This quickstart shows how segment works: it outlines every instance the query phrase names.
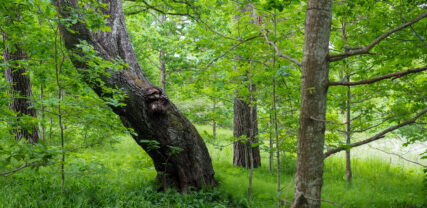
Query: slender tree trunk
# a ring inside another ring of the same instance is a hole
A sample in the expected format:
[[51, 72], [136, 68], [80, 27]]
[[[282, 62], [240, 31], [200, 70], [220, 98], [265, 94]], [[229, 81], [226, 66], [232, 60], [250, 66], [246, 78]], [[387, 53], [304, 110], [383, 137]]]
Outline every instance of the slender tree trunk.
[[[276, 189], [277, 193], [279, 193], [281, 189], [281, 185], [280, 168], [280, 147], [278, 133], [277, 117], [276, 98], [276, 79], [274, 75], [273, 76], [273, 103], [274, 123], [274, 129], [276, 148], [276, 159], [277, 165], [276, 170], [276, 174], [277, 180], [276, 178], [277, 183], [277, 187]], [[280, 208], [281, 206], [281, 202], [279, 198], [276, 205]]]
[[54, 49], [55, 55], [54, 53], [55, 63], [55, 74], [56, 82], [58, 90], [58, 123], [60, 130], [61, 154], [61, 189], [62, 193], [64, 193], [65, 185], [65, 170], [64, 166], [65, 160], [64, 136], [64, 127], [62, 119], [62, 114], [61, 103], [63, 100], [63, 95], [62, 86], [60, 82], [60, 75], [62, 72], [62, 68], [64, 60], [64, 58], [62, 55], [62, 60], [60, 63], [58, 56], [58, 43], [57, 39], [58, 35], [57, 30], [55, 30], [55, 39], [54, 43], [55, 43]]
[[[254, 137], [255, 137], [254, 127], [254, 123], [255, 123], [257, 118], [253, 116], [254, 108], [254, 100], [253, 91], [252, 74], [252, 70], [253, 64], [252, 66], [252, 61], [250, 61], [250, 68], [249, 72], [250, 88], [249, 90], [250, 94], [250, 133], [249, 137], [248, 148], [249, 152], [253, 153], [253, 148], [252, 146]], [[250, 170], [249, 178], [248, 193], [248, 197], [249, 201], [251, 199], [252, 187], [253, 176], [254, 162], [254, 158], [253, 154], [249, 154]]]
[[160, 81], [161, 87], [165, 93], [166, 91], [166, 66], [165, 53], [164, 49], [161, 49], [159, 53], [160, 72]]
[[[215, 117], [212, 119], [212, 128], [213, 138], [217, 139], [216, 138], [216, 121]], [[215, 116], [216, 110], [216, 96], [214, 96], [213, 99], [213, 108], [212, 108], [214, 115]], [[213, 77], [214, 79], [214, 83], [216, 83], [217, 77], [216, 75], [216, 71], [214, 71]], [[215, 89], [216, 91], [216, 88]]]
[[[27, 140], [32, 144], [37, 143], [40, 136], [39, 131], [37, 124], [33, 124], [29, 127], [25, 127], [20, 124], [20, 120], [24, 115], [31, 116], [37, 118], [36, 110], [31, 100], [32, 96], [32, 89], [29, 75], [27, 69], [20, 66], [18, 62], [26, 59], [26, 55], [19, 44], [16, 43], [9, 46], [7, 46], [3, 53], [4, 61], [8, 63], [8, 66], [5, 71], [5, 76], [6, 80], [10, 83], [10, 88], [9, 93], [12, 94], [12, 101], [9, 106], [11, 110], [15, 112], [17, 116], [17, 124], [13, 125], [16, 140], [20, 140], [23, 138]], [[4, 42], [8, 40], [5, 33], [2, 34]]]
[[[346, 113], [346, 145], [350, 145], [351, 143], [351, 90], [350, 86], [347, 86], [347, 90]], [[350, 149], [347, 149], [346, 152], [346, 171], [347, 187], [350, 187], [351, 185], [352, 176], [351, 163], [351, 158]], [[350, 82], [350, 74], [347, 74], [347, 81]]]
[[[274, 123], [274, 129], [276, 148], [276, 156], [277, 166], [276, 170], [277, 184], [276, 190], [279, 195], [281, 188], [280, 159], [280, 146], [278, 132], [277, 118], [276, 97], [276, 78], [274, 73], [272, 80], [272, 84], [273, 92], [272, 91], [273, 96], [272, 105], [273, 103]], [[274, 32], [275, 38], [277, 35], [277, 17], [276, 8], [274, 11]], [[275, 72], [275, 63], [276, 59], [275, 58], [276, 53], [274, 51], [273, 60], [273, 68]], [[281, 206], [281, 202], [279, 198], [277, 201], [277, 207], [280, 208]]]
[[319, 120], [325, 120], [327, 94], [329, 78], [328, 79], [329, 65], [328, 57], [329, 53], [328, 51], [332, 13], [332, 0], [308, 0], [305, 24], [305, 39], [304, 52], [302, 64], [302, 78], [301, 99], [300, 118], [299, 122], [298, 143], [297, 169], [295, 179], [295, 186], [293, 207], [307, 207], [314, 208], [320, 207], [321, 201], [321, 189], [323, 182], [323, 154], [325, 127], [325, 123]]
[[[122, 5], [122, 1], [105, 0], [108, 9], [100, 9], [104, 15], [108, 15], [107, 22], [112, 32], [99, 31], [95, 33], [89, 31], [84, 21], [70, 22], [68, 26], [60, 25], [61, 33], [67, 49], [72, 53], [72, 63], [81, 74], [89, 73], [85, 69], [89, 68], [85, 60], [74, 58], [74, 55], [84, 56], [83, 52], [77, 45], [84, 41], [92, 46], [99, 56], [108, 61], [113, 61], [120, 57], [129, 67], [119, 71], [105, 70], [111, 75], [97, 74], [103, 82], [103, 86], [85, 76], [87, 84], [101, 97], [112, 97], [108, 92], [103, 90], [107, 87], [120, 90], [127, 95], [121, 102], [125, 104], [124, 106], [110, 106], [120, 118], [125, 127], [131, 128], [136, 132], [132, 136], [139, 145], [144, 148], [152, 159], [160, 181], [165, 177], [169, 186], [177, 186], [181, 192], [187, 192], [190, 186], [194, 187], [215, 186], [213, 169], [211, 159], [205, 144], [196, 129], [190, 122], [175, 106], [168, 98], [161, 89], [152, 85], [142, 71], [138, 63], [127, 32]], [[65, 20], [77, 12], [79, 18], [84, 18], [79, 11], [78, 0], [56, 0], [52, 2], [57, 8], [58, 12]], [[150, 144], [145, 141], [154, 141], [158, 143], [159, 148], [149, 148]]]
[[43, 101], [44, 97], [44, 93], [43, 84], [40, 84], [40, 94], [41, 110], [40, 108], [41, 120], [42, 136], [43, 142], [46, 143], [46, 134], [45, 117], [45, 110]]
[[273, 173], [273, 164], [274, 160], [273, 145], [274, 144], [272, 134], [272, 130], [271, 128], [273, 124], [271, 112], [270, 111], [269, 120], [269, 151], [269, 169], [270, 173]]

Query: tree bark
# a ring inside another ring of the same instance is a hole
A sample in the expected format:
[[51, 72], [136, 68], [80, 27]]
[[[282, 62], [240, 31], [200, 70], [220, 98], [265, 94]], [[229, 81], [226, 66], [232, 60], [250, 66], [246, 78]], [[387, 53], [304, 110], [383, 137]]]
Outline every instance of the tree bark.
[[[85, 78], [88, 85], [101, 97], [111, 97], [112, 95], [105, 91], [105, 87], [122, 90], [127, 96], [121, 101], [125, 106], [110, 106], [120, 118], [125, 127], [133, 129], [135, 133], [131, 135], [135, 140], [149, 155], [153, 160], [157, 173], [157, 177], [163, 184], [164, 190], [168, 186], [177, 186], [181, 192], [187, 192], [190, 186], [198, 188], [205, 186], [215, 186], [214, 173], [209, 153], [206, 146], [196, 129], [184, 115], [170, 101], [161, 89], [152, 85], [142, 71], [138, 63], [127, 32], [122, 5], [122, 1], [106, 0], [107, 8], [99, 8], [103, 15], [108, 15], [107, 22], [112, 32], [105, 32], [101, 31], [91, 32], [84, 23], [83, 15], [79, 10], [78, 0], [56, 0], [52, 3], [57, 7], [58, 12], [64, 19], [73, 17], [76, 12], [82, 21], [70, 22], [66, 25], [60, 25], [60, 30], [67, 49], [72, 53], [83, 56], [83, 52], [77, 45], [81, 41], [85, 41], [92, 46], [101, 58], [111, 61], [120, 58], [129, 66], [119, 71], [107, 70], [108, 76], [99, 74], [99, 78], [103, 81], [103, 86]], [[85, 61], [71, 56], [73, 64], [80, 73], [85, 74], [89, 67]], [[152, 148], [152, 142], [156, 142], [158, 147]]]
[[[20, 66], [18, 62], [26, 59], [26, 55], [19, 44], [15, 43], [12, 47], [6, 47], [3, 54], [5, 62], [9, 64], [5, 71], [5, 76], [6, 80], [10, 83], [10, 89], [9, 93], [12, 94], [12, 101], [9, 106], [17, 115], [17, 126], [13, 126], [16, 140], [20, 140], [24, 138], [30, 142], [31, 144], [38, 143], [38, 139], [40, 138], [39, 130], [37, 124], [34, 124], [28, 127], [21, 126], [20, 122], [20, 118], [25, 115], [31, 116], [37, 118], [36, 111], [31, 100], [32, 96], [32, 88], [29, 75], [27, 69]], [[7, 38], [5, 33], [2, 33], [3, 39], [5, 42]]]
[[329, 43], [332, 13], [332, 0], [308, 0], [305, 24], [305, 42], [302, 66], [301, 112], [300, 116], [298, 138], [298, 145], [297, 168], [295, 179], [295, 183], [294, 202], [292, 207], [320, 207], [321, 191], [323, 180], [323, 153], [325, 126], [325, 122], [311, 119], [313, 117], [320, 119], [325, 120], [328, 81], [329, 63], [328, 58], [329, 52], [328, 47]]
[[[250, 117], [250, 111], [251, 109], [247, 102], [235, 96], [234, 103], [234, 120], [233, 137], [238, 138], [244, 136], [249, 139], [251, 139], [254, 144], [258, 142], [254, 135], [258, 135], [257, 115], [256, 104], [252, 109], [252, 120]], [[252, 152], [253, 162], [253, 167], [256, 168], [261, 166], [261, 161], [259, 148], [258, 146], [251, 148], [249, 142], [241, 141], [239, 140], [234, 142], [234, 146], [233, 165], [242, 167], [249, 168], [249, 161], [250, 157], [249, 152]], [[254, 121], [251, 126], [251, 120]], [[251, 129], [253, 130], [253, 134], [251, 134]]]

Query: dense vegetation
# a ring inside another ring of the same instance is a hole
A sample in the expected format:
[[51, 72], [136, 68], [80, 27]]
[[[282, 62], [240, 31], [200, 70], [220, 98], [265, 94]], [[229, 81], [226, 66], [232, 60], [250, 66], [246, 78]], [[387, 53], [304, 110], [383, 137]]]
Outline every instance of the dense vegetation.
[[[246, 1], [145, 0], [123, 1], [124, 22], [120, 21], [120, 13], [110, 13], [115, 1], [75, 0], [15, 0], [0, 2], [1, 57], [0, 68], [0, 183], [0, 207], [290, 207], [295, 199], [294, 206], [323, 207], [427, 207], [427, 185], [425, 116], [426, 110], [427, 17], [426, 4], [421, 1], [374, 0], [340, 1], [288, 1], [284, 0]], [[331, 10], [312, 7], [314, 2], [332, 3]], [[313, 189], [300, 182], [316, 176]], [[331, 12], [319, 18], [312, 8]], [[211, 160], [215, 174], [215, 181], [210, 181]], [[204, 153], [200, 135], [206, 144], [210, 155]], [[186, 161], [196, 161], [196, 166], [186, 166]], [[128, 36], [133, 46], [123, 44]], [[320, 20], [311, 24], [312, 15]], [[322, 31], [328, 23], [330, 31]], [[326, 65], [312, 64], [319, 60]], [[260, 159], [261, 167], [253, 164]]]

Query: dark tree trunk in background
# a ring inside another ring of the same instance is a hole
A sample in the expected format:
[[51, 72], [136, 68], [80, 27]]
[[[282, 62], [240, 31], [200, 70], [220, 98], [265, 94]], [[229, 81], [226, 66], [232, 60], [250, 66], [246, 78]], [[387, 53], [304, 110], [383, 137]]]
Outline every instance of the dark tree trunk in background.
[[[93, 46], [99, 56], [106, 60], [113, 60], [119, 57], [128, 64], [128, 68], [118, 71], [108, 70], [110, 76], [99, 75], [105, 86], [122, 90], [127, 96], [122, 102], [127, 105], [118, 107], [111, 106], [114, 112], [119, 115], [121, 120], [125, 127], [133, 129], [137, 133], [132, 135], [135, 140], [149, 155], [153, 160], [158, 179], [162, 182], [164, 187], [177, 186], [181, 192], [187, 192], [189, 186], [200, 187], [211, 185], [215, 185], [213, 169], [210, 156], [206, 146], [198, 132], [190, 122], [168, 99], [161, 89], [153, 86], [144, 75], [137, 61], [134, 51], [127, 33], [122, 5], [122, 1], [105, 0], [108, 5], [107, 9], [100, 9], [109, 16], [107, 20], [112, 32], [104, 32], [90, 33], [83, 20], [69, 26], [72, 32], [61, 25], [61, 31], [66, 47], [70, 52], [83, 55], [81, 51], [76, 45], [82, 40]], [[78, 0], [57, 0], [53, 2], [57, 8], [60, 15], [65, 18], [70, 18], [72, 14], [78, 10]], [[105, 97], [109, 96], [100, 85], [89, 80], [85, 80], [99, 96]], [[88, 68], [85, 62], [75, 58], [71, 60], [79, 73], [87, 73], [83, 70]], [[159, 148], [149, 148], [150, 144], [146, 141], [157, 141]], [[83, 15], [79, 13], [81, 19]]]
[[[21, 126], [20, 122], [20, 118], [25, 115], [37, 117], [35, 109], [31, 100], [32, 96], [32, 89], [28, 72], [26, 68], [21, 67], [17, 61], [23, 60], [27, 57], [19, 45], [20, 44], [13, 44], [13, 48], [9, 47], [6, 48], [3, 54], [5, 62], [8, 62], [8, 67], [5, 71], [5, 76], [6, 80], [10, 83], [10, 92], [13, 96], [12, 101], [10, 104], [10, 109], [17, 113], [17, 125], [14, 125], [14, 132], [18, 141], [23, 138], [28, 140], [31, 143], [37, 143], [40, 136], [39, 131], [37, 124], [32, 125], [28, 127]], [[3, 34], [3, 39], [7, 40], [6, 34]]]
[[[252, 119], [250, 117], [250, 107], [247, 102], [243, 100], [236, 97], [234, 100], [234, 122], [233, 137], [239, 138], [244, 135], [246, 138], [250, 138], [251, 134], [251, 130], [253, 129], [253, 137], [251, 138], [253, 143], [259, 142], [254, 138], [258, 133], [257, 115], [256, 104], [253, 108]], [[250, 149], [252, 149], [253, 163], [254, 161], [253, 167], [256, 168], [261, 166], [261, 161], [259, 148], [258, 146], [251, 148], [249, 146], [249, 142], [239, 141], [234, 141], [234, 148], [233, 165], [238, 166], [242, 166], [246, 168], [250, 168], [249, 164], [250, 154], [249, 156]]]
[[316, 119], [325, 120], [327, 93], [329, 80], [328, 76], [329, 68], [329, 60], [328, 62], [329, 51], [328, 47], [329, 43], [332, 14], [332, 0], [308, 0], [305, 24], [305, 41], [302, 65], [301, 112], [299, 121], [298, 144], [297, 169], [295, 178], [294, 207], [320, 207], [321, 192], [323, 171], [323, 152], [324, 142], [325, 122]]

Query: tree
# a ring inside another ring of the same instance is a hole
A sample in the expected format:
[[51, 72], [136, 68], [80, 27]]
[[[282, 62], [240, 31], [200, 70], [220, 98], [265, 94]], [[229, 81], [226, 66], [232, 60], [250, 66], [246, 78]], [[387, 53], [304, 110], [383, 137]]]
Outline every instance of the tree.
[[[233, 147], [233, 165], [238, 166], [242, 166], [248, 169], [250, 168], [250, 157], [253, 157], [253, 167], [256, 168], [261, 166], [261, 160], [260, 151], [258, 146], [251, 147], [252, 143], [257, 143], [258, 128], [256, 104], [252, 106], [246, 101], [236, 96], [234, 99], [234, 116], [233, 135], [235, 138], [239, 138], [239, 140], [235, 141]], [[254, 87], [252, 84], [249, 91], [252, 96], [252, 91], [251, 91]], [[251, 142], [247, 141], [250, 140]]]
[[329, 72], [330, 62], [337, 61], [354, 55], [369, 54], [371, 49], [393, 33], [409, 26], [427, 16], [426, 12], [410, 21], [392, 29], [380, 36], [368, 45], [361, 47], [355, 47], [351, 50], [338, 55], [329, 55], [329, 44], [331, 31], [332, 17], [332, 0], [320, 0], [322, 1], [309, 0], [307, 5], [305, 27], [305, 43], [302, 67], [301, 111], [299, 124], [298, 143], [297, 170], [295, 178], [295, 187], [293, 207], [320, 207], [321, 197], [321, 189], [323, 181], [323, 159], [334, 153], [371, 142], [381, 138], [387, 133], [406, 125], [413, 123], [419, 118], [427, 112], [427, 108], [418, 113], [412, 118], [397, 125], [389, 128], [372, 137], [365, 140], [348, 145], [345, 147], [339, 147], [323, 153], [325, 130], [325, 124], [326, 104], [328, 87], [338, 85], [348, 86], [373, 83], [382, 80], [406, 75], [412, 73], [424, 71], [426, 67], [417, 68], [382, 76], [375, 78], [366, 80], [351, 82], [329, 82]]
[[[87, 1], [85, 6], [79, 4], [77, 0], [66, 1], [58, 0], [53, 2], [58, 12], [65, 22], [59, 26], [66, 48], [73, 54], [72, 62], [79, 73], [89, 75], [92, 71], [86, 70], [93, 64], [84, 58], [86, 50], [92, 50], [105, 62], [109, 63], [117, 61], [124, 61], [123, 69], [119, 70], [107, 69], [103, 72], [95, 74], [98, 78], [94, 81], [89, 76], [85, 76], [85, 81], [97, 94], [105, 99], [113, 99], [113, 94], [110, 89], [118, 89], [126, 96], [121, 101], [121, 105], [109, 105], [120, 118], [125, 127], [134, 129], [132, 136], [135, 140], [152, 158], [157, 172], [157, 177], [163, 184], [165, 189], [168, 184], [179, 187], [181, 192], [187, 192], [190, 186], [197, 187], [215, 185], [214, 172], [209, 154], [203, 141], [196, 129], [186, 117], [182, 115], [161, 89], [153, 86], [143, 73], [137, 61], [129, 38], [127, 33], [122, 5], [122, 1], [105, 0], [106, 6], [99, 5], [91, 5]], [[98, 11], [100, 16], [104, 15], [107, 28], [104, 27], [105, 31], [97, 30], [100, 25], [86, 16], [88, 11]], [[85, 10], [78, 8], [85, 7]]]
[[[37, 118], [37, 114], [31, 99], [32, 99], [32, 90], [30, 78], [27, 68], [21, 64], [27, 57], [22, 47], [22, 45], [16, 38], [17, 34], [7, 34], [3, 29], [2, 34], [3, 41], [9, 41], [3, 53], [4, 60], [7, 64], [7, 67], [5, 71], [5, 78], [10, 84], [10, 92], [12, 95], [12, 101], [9, 106], [16, 114], [16, 123], [13, 130], [14, 131], [16, 140], [20, 140], [24, 138], [32, 144], [37, 143], [40, 136], [39, 130], [36, 122], [29, 122], [26, 126], [22, 121], [26, 115], [27, 116]], [[9, 15], [9, 24], [14, 24], [20, 20], [19, 7], [13, 9]], [[10, 41], [8, 36], [14, 36], [14, 40]]]

